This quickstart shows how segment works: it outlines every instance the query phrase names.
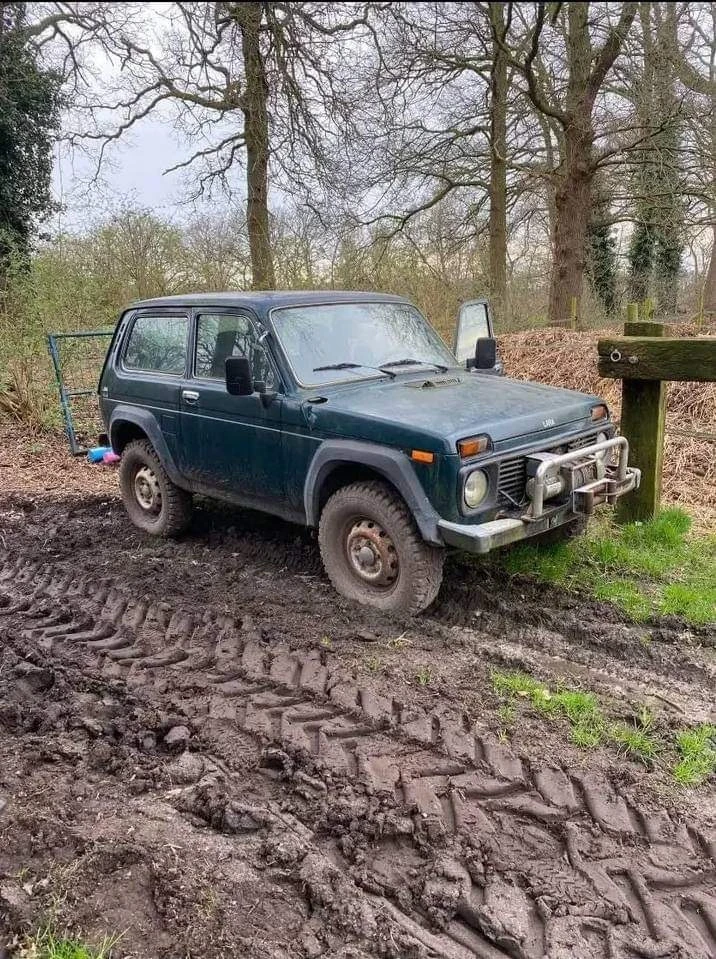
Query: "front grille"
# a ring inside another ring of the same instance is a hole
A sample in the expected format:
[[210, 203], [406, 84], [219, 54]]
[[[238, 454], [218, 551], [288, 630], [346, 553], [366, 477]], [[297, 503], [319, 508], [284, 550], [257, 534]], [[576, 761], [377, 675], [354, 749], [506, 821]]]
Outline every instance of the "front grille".
[[[499, 463], [498, 480], [498, 504], [502, 506], [513, 506], [517, 504], [521, 505], [526, 499], [527, 465], [527, 457], [522, 455], [503, 460]], [[549, 449], [545, 452], [559, 453], [568, 452], [588, 446], [596, 442], [597, 433], [578, 437]]]
[[524, 498], [526, 485], [526, 457], [520, 456], [501, 461], [499, 465], [498, 488], [498, 499], [501, 504], [507, 504], [511, 505], [520, 504]]

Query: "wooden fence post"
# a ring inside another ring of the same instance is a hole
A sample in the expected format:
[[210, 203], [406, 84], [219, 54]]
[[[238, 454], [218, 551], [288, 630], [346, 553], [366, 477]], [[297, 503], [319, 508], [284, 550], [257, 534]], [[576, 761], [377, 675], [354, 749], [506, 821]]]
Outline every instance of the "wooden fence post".
[[[641, 469], [641, 483], [640, 488], [621, 498], [617, 507], [617, 518], [619, 522], [645, 521], [654, 518], [660, 506], [664, 439], [666, 385], [663, 381], [655, 380], [623, 379], [622, 386], [621, 434], [627, 437], [630, 446], [629, 463]], [[624, 329], [625, 336], [641, 336], [662, 337], [664, 333], [664, 324], [638, 320], [638, 304], [627, 305], [627, 319]]]

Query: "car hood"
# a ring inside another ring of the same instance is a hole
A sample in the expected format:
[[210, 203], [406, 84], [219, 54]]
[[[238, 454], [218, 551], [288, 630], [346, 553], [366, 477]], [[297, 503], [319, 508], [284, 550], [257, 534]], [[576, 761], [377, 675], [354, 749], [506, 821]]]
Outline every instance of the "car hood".
[[437, 452], [456, 453], [456, 440], [481, 433], [489, 434], [496, 450], [525, 442], [525, 437], [546, 439], [591, 424], [591, 408], [601, 400], [594, 395], [483, 373], [469, 373], [462, 370], [418, 376], [400, 376], [389, 382], [364, 380], [359, 384], [334, 388], [306, 401], [312, 427], [333, 435], [401, 446], [415, 446]]

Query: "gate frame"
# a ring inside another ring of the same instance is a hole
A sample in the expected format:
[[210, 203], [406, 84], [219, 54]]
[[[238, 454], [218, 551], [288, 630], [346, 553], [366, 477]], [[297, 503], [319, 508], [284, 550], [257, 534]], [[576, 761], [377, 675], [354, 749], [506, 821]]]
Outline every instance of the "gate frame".
[[97, 394], [97, 389], [69, 390], [65, 387], [58, 344], [58, 340], [69, 339], [77, 339], [99, 337], [109, 337], [113, 336], [113, 330], [95, 330], [70, 333], [47, 333], [48, 348], [52, 361], [59, 395], [61, 408], [65, 424], [65, 432], [69, 442], [71, 454], [76, 457], [87, 453], [89, 448], [81, 446], [77, 440], [72, 413], [71, 400], [75, 397]]

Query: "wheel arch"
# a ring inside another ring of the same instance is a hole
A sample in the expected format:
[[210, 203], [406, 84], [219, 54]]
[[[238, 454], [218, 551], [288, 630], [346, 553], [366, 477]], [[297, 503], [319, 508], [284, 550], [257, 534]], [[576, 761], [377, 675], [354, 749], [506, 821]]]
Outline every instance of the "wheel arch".
[[153, 414], [148, 410], [127, 406], [119, 405], [112, 412], [107, 431], [112, 449], [120, 455], [129, 443], [138, 439], [148, 439], [173, 483], [179, 486], [184, 486], [159, 425]]
[[435, 545], [444, 545], [437, 526], [438, 516], [423, 489], [406, 455], [400, 451], [357, 441], [338, 441], [325, 441], [317, 450], [307, 473], [304, 489], [304, 504], [307, 525], [317, 527], [324, 505], [333, 493], [350, 483], [371, 479], [383, 480], [399, 494], [410, 511], [424, 540]]

